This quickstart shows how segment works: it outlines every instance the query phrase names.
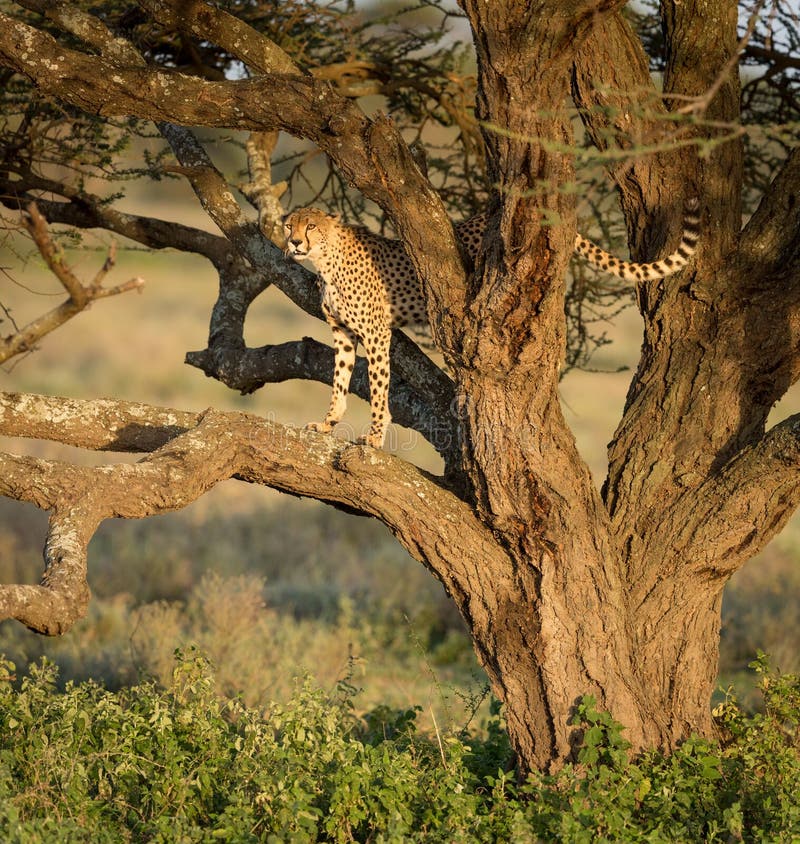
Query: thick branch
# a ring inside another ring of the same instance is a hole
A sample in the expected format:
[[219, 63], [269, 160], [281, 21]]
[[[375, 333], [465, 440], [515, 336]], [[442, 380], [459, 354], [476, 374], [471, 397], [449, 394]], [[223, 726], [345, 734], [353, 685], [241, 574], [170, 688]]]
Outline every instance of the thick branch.
[[[677, 226], [681, 213], [681, 195], [685, 197], [687, 165], [681, 162], [677, 141], [687, 133], [688, 120], [684, 126], [665, 121], [667, 110], [650, 77], [648, 58], [639, 39], [620, 13], [597, 19], [590, 34], [577, 53], [573, 67], [572, 94], [587, 131], [598, 150], [615, 152], [615, 160], [609, 168], [610, 175], [618, 185], [629, 234], [631, 253], [637, 260], [652, 260], [664, 249], [671, 226]], [[643, 149], [652, 151], [650, 155], [642, 155]]]
[[796, 147], [789, 155], [762, 199], [757, 210], [744, 229], [738, 252], [744, 261], [764, 269], [783, 270], [778, 276], [800, 272], [800, 190], [800, 147]]
[[[137, 518], [184, 507], [220, 481], [234, 477], [340, 505], [380, 519], [389, 526], [403, 545], [439, 578], [466, 614], [473, 595], [481, 594], [480, 573], [474, 563], [500, 554], [492, 535], [477, 519], [468, 506], [412, 465], [381, 452], [275, 424], [244, 414], [209, 411], [195, 418], [195, 424], [137, 463], [84, 468], [35, 458], [0, 455], [0, 494], [55, 510], [47, 543], [48, 566], [41, 587], [0, 587], [0, 611], [48, 634], [63, 632], [86, 610], [86, 544], [99, 523], [108, 517]], [[6, 396], [0, 407], [0, 433], [11, 434], [24, 416], [40, 436], [75, 445], [87, 440], [74, 424], [79, 409], [83, 425], [110, 415], [123, 430], [153, 420], [171, 420], [170, 430], [190, 416], [163, 409], [120, 403], [75, 402], [35, 396]], [[97, 443], [115, 443], [119, 430], [93, 433]]]
[[115, 37], [100, 19], [71, 4], [62, 0], [17, 0], [20, 6], [38, 12], [65, 30], [99, 51], [104, 58], [121, 65], [145, 65], [144, 60], [133, 45], [123, 38]]
[[22, 393], [0, 393], [0, 435], [57, 441], [70, 446], [99, 451], [130, 452], [150, 452], [198, 424], [201, 414], [156, 407], [140, 403], [100, 399], [91, 401]]
[[[691, 559], [693, 573], [700, 577], [716, 576], [723, 582], [760, 550], [782, 529], [800, 503], [800, 414], [795, 414], [773, 427], [754, 445], [743, 449], [716, 475], [712, 477], [693, 495], [686, 497], [672, 523], [683, 526], [682, 533], [669, 545], [680, 550], [682, 564]], [[676, 569], [686, 570], [676, 562]]]

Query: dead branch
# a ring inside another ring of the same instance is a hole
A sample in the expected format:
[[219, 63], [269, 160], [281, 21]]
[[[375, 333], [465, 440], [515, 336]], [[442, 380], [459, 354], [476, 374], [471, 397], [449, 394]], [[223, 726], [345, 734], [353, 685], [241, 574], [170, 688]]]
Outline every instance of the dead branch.
[[251, 132], [246, 143], [249, 174], [249, 182], [238, 185], [241, 191], [257, 209], [259, 214], [259, 227], [264, 236], [281, 249], [285, 249], [286, 241], [283, 230], [282, 221], [285, 212], [280, 202], [281, 197], [287, 189], [287, 181], [281, 181], [273, 185], [271, 171], [271, 155], [278, 141], [278, 132]]
[[89, 285], [84, 285], [66, 262], [62, 250], [51, 238], [46, 221], [33, 202], [27, 206], [24, 224], [48, 266], [67, 291], [69, 297], [61, 305], [37, 318], [18, 331], [0, 340], [0, 364], [12, 357], [32, 350], [40, 339], [88, 307], [94, 300], [116, 295], [132, 290], [141, 289], [145, 282], [140, 276], [113, 287], [103, 287], [101, 282], [114, 265], [116, 250], [113, 244], [101, 269]]

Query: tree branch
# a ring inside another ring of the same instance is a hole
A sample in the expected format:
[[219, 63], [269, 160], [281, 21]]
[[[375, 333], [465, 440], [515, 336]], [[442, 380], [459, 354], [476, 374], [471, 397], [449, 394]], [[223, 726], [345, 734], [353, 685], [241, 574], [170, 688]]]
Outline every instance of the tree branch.
[[[679, 126], [665, 120], [668, 112], [650, 77], [648, 58], [639, 39], [621, 14], [612, 14], [599, 19], [577, 53], [573, 67], [572, 94], [584, 125], [595, 146], [603, 152], [610, 150], [627, 154], [611, 161], [608, 172], [619, 187], [623, 211], [628, 229], [631, 254], [636, 260], [652, 260], [664, 249], [670, 229], [676, 226], [681, 216], [681, 195], [685, 196], [686, 167], [679, 167], [679, 153], [674, 147], [677, 140], [688, 132], [687, 125]], [[651, 149], [649, 156], [641, 153]]]
[[283, 181], [273, 184], [272, 180], [271, 157], [278, 140], [279, 132], [251, 132], [246, 143], [246, 147], [248, 163], [249, 181], [239, 185], [239, 189], [258, 210], [259, 230], [276, 246], [282, 250], [287, 246], [283, 226], [284, 210], [280, 202], [281, 197], [287, 189], [287, 182]]
[[787, 68], [800, 69], [800, 57], [785, 53], [779, 50], [772, 49], [749, 43], [747, 43], [743, 51], [744, 56], [754, 59], [759, 64], [769, 63], [774, 71], [779, 71]]
[[731, 461], [697, 489], [686, 495], [677, 503], [674, 517], [670, 516], [669, 525], [678, 527], [670, 536], [656, 535], [650, 540], [662, 548], [676, 549], [665, 556], [665, 566], [638, 583], [632, 593], [633, 601], [641, 600], [660, 581], [669, 582], [670, 578], [695, 576], [705, 582], [712, 577], [722, 584], [750, 558], [764, 548], [783, 527], [795, 511], [800, 501], [800, 414], [795, 414], [774, 426], [755, 444], [741, 449]]
[[[27, 395], [4, 395], [0, 404], [0, 434], [13, 435], [27, 422], [24, 433], [71, 444], [117, 444], [123, 431], [128, 443], [142, 435], [143, 428], [153, 428], [146, 437], [152, 443], [177, 430], [193, 417], [192, 424], [137, 463], [86, 467], [0, 453], [0, 494], [54, 511], [46, 547], [46, 572], [40, 587], [0, 586], [0, 617], [15, 617], [44, 634], [64, 633], [84, 612], [88, 600], [86, 546], [97, 525], [107, 517], [136, 518], [182, 508], [219, 482], [234, 477], [291, 493], [315, 498], [376, 517], [387, 524], [403, 545], [438, 577], [466, 613], [473, 595], [480, 595], [480, 572], [468, 562], [500, 554], [492, 535], [476, 518], [470, 507], [411, 464], [387, 454], [320, 435], [278, 425], [245, 414], [210, 411], [194, 416], [164, 409], [118, 402], [82, 402]], [[113, 420], [114, 430], [104, 430], [100, 420]]]
[[141, 403], [101, 399], [91, 401], [21, 393], [0, 392], [0, 435], [4, 436], [57, 441], [67, 445], [97, 451], [145, 453], [157, 449], [173, 438], [197, 425], [202, 414], [155, 407]]
[[[312, 380], [331, 385], [333, 380], [334, 360], [332, 348], [307, 337], [299, 341], [253, 348], [244, 348], [234, 353], [232, 347], [212, 342], [207, 350], [187, 353], [186, 362], [201, 369], [208, 375], [243, 393], [251, 393], [267, 383], [277, 383], [294, 379]], [[438, 400], [432, 405], [417, 390], [393, 370], [389, 396], [390, 411], [394, 422], [419, 433], [440, 453], [449, 467], [458, 460], [458, 434], [455, 414], [442, 408], [444, 401]], [[369, 403], [370, 396], [366, 358], [359, 357], [356, 362], [349, 391]], [[402, 334], [398, 332], [393, 336], [390, 354], [394, 355]]]
[[142, 288], [144, 279], [137, 277], [113, 287], [102, 287], [102, 280], [115, 264], [115, 249], [113, 245], [106, 260], [90, 285], [84, 286], [64, 260], [63, 254], [50, 237], [46, 222], [33, 202], [27, 206], [25, 225], [46, 263], [67, 291], [69, 297], [62, 304], [37, 318], [13, 334], [0, 339], [0, 364], [14, 356], [32, 350], [37, 342], [85, 309], [95, 300]]
[[20, 6], [39, 13], [79, 39], [98, 50], [103, 57], [119, 65], [144, 66], [146, 63], [134, 46], [124, 38], [116, 37], [101, 20], [70, 3], [59, 0], [16, 0]]
[[[225, 238], [179, 223], [119, 211], [111, 207], [98, 196], [77, 191], [62, 183], [31, 174], [25, 174], [18, 180], [0, 179], [0, 203], [11, 209], [22, 210], [34, 201], [48, 222], [73, 226], [84, 229], [102, 228], [155, 249], [170, 248], [197, 253], [205, 256], [216, 266], [226, 265], [235, 260], [235, 254]], [[67, 202], [43, 199], [40, 192], [50, 193], [68, 198]]]
[[182, 0], [178, 3], [167, 0], [138, 0], [138, 4], [155, 20], [161, 24], [215, 43], [260, 74], [306, 75], [280, 47], [243, 21], [218, 8], [197, 0]]
[[768, 276], [770, 270], [782, 270], [778, 278], [800, 272], [800, 172], [800, 147], [794, 147], [761, 200], [757, 209], [744, 228], [739, 248], [739, 254], [745, 262], [759, 267], [759, 276]]

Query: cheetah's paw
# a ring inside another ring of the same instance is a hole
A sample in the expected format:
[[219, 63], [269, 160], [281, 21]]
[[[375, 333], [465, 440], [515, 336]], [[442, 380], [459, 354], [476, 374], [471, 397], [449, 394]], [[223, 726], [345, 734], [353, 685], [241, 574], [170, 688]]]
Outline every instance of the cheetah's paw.
[[312, 422], [307, 423], [304, 427], [305, 430], [313, 431], [323, 433], [330, 433], [335, 425], [326, 421], [318, 422]]

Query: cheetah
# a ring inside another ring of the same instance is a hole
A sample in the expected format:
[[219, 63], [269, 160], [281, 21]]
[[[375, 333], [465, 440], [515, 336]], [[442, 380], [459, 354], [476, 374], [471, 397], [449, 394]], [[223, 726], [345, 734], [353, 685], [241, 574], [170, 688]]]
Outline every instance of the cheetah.
[[[401, 241], [380, 236], [366, 229], [343, 224], [338, 217], [312, 207], [295, 210], [284, 219], [288, 255], [298, 261], [311, 261], [318, 270], [324, 316], [332, 331], [335, 354], [335, 364], [331, 402], [323, 422], [309, 422], [307, 429], [328, 433], [343, 416], [358, 344], [362, 342], [367, 356], [371, 403], [371, 425], [367, 436], [358, 441], [381, 449], [391, 419], [388, 404], [390, 370], [389, 351], [392, 327], [422, 325], [427, 322], [425, 298], [413, 265]], [[631, 262], [616, 258], [578, 233], [575, 242], [575, 249], [597, 267], [626, 281], [639, 282], [664, 278], [685, 266], [695, 251], [699, 233], [698, 199], [690, 199], [685, 206], [682, 239], [676, 251], [661, 260], [648, 263]], [[456, 235], [472, 261], [477, 258], [488, 216], [484, 212], [455, 225]]]

